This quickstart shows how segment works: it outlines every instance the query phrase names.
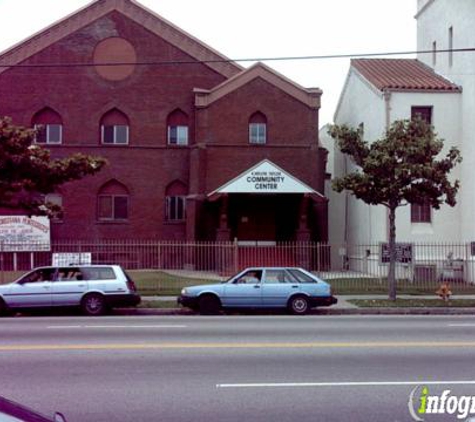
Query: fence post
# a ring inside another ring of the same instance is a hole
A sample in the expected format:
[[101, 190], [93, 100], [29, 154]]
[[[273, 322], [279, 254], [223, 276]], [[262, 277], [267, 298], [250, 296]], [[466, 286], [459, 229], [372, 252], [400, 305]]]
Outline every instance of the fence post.
[[161, 257], [161, 243], [159, 240], [157, 247], [157, 259], [156, 264], [155, 264], [157, 269], [161, 269], [162, 268]]
[[233, 244], [234, 256], [234, 273], [237, 273], [239, 269], [239, 246], [237, 237], [235, 237], [234, 240]]
[[0, 266], [1, 278], [1, 282], [3, 285], [5, 281], [4, 270], [4, 240], [1, 240], [0, 243]]
[[183, 269], [191, 271], [195, 270], [196, 266], [195, 266], [193, 258], [195, 254], [194, 250], [198, 247], [196, 241], [192, 243], [191, 241], [186, 241], [184, 245], [185, 250], [184, 252], [184, 256]]

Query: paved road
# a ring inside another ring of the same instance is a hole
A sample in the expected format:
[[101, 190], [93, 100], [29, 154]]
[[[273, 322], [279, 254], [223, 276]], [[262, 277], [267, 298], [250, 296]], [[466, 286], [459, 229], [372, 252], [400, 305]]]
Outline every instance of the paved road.
[[[0, 345], [0, 394], [49, 414], [56, 410], [64, 412], [70, 421], [285, 421], [412, 421], [408, 407], [409, 394], [418, 386], [427, 385], [433, 395], [449, 388], [452, 394], [475, 395], [475, 316], [320, 316], [292, 317], [286, 315], [214, 317], [185, 316], [113, 317], [93, 318], [71, 317], [35, 317], [2, 319]], [[425, 421], [458, 420], [455, 415], [427, 415]]]

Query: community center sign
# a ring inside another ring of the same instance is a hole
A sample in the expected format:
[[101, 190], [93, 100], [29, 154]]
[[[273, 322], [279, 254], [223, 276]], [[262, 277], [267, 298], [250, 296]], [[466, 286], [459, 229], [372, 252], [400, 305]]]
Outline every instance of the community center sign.
[[18, 252], [23, 251], [46, 251], [50, 250], [50, 223], [49, 218], [38, 216], [29, 217], [25, 216], [0, 216], [0, 247], [2, 251], [14, 251]]
[[263, 161], [240, 175], [226, 184], [214, 191], [210, 195], [218, 193], [258, 193], [262, 194], [271, 193], [317, 193], [316, 191], [290, 174], [268, 160]]

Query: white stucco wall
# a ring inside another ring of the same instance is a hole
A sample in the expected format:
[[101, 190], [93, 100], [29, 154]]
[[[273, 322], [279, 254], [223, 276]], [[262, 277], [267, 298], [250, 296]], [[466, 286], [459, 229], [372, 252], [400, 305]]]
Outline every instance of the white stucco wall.
[[[417, 51], [423, 51], [432, 50], [433, 46], [433, 42], [436, 42], [437, 50], [446, 50], [450, 48], [449, 43], [449, 28], [452, 27], [453, 31], [453, 49], [462, 48], [473, 47], [475, 39], [475, 34], [473, 30], [473, 26], [475, 21], [475, 2], [472, 0], [432, 0], [428, 6], [419, 11], [416, 16], [417, 22]], [[473, 52], [457, 52], [453, 53], [453, 62], [451, 67], [449, 64], [449, 52], [441, 52], [436, 54], [436, 62], [434, 67], [432, 53], [418, 55], [418, 59], [432, 67], [439, 73], [445, 75], [453, 74], [454, 78], [459, 72], [473, 66], [475, 59]]]
[[[475, 52], [454, 52], [451, 66], [449, 62], [449, 53], [437, 53], [437, 59], [434, 68], [436, 72], [448, 78], [462, 87], [460, 124], [459, 135], [459, 144], [464, 161], [461, 166], [460, 175], [462, 185], [459, 196], [460, 218], [461, 222], [460, 235], [460, 241], [475, 241], [475, 187], [472, 181], [475, 173]], [[419, 51], [431, 49], [434, 40], [437, 44], [437, 49], [449, 49], [449, 27], [453, 29], [453, 49], [471, 47], [475, 46], [475, 0], [432, 0], [428, 6], [424, 8], [416, 15], [418, 28], [417, 47]], [[432, 55], [420, 54], [418, 58], [433, 67]]]
[[[410, 118], [411, 112], [411, 106], [433, 106], [432, 122], [439, 137], [445, 140], [444, 145], [443, 156], [453, 146], [457, 146], [460, 141], [460, 124], [461, 94], [451, 93], [393, 93], [391, 97], [391, 121]], [[410, 212], [410, 205], [398, 209], [396, 222], [398, 239], [402, 241], [421, 242], [456, 242], [460, 240], [460, 224], [461, 206], [451, 207], [443, 204], [439, 210], [433, 210], [432, 223], [423, 223], [417, 224], [411, 223]], [[450, 176], [452, 180], [461, 179], [461, 166], [459, 165], [453, 171]]]
[[[356, 128], [360, 123], [364, 124], [364, 140], [374, 140], [381, 137], [384, 133], [386, 119], [384, 99], [381, 92], [377, 91], [356, 72], [351, 68], [334, 118], [336, 124], [346, 124]], [[348, 196], [346, 201], [347, 209], [347, 217], [345, 224], [346, 241], [351, 244], [371, 244], [376, 240], [386, 238], [387, 228], [386, 211], [384, 207], [377, 207], [368, 205], [345, 192], [340, 194], [341, 197]], [[347, 172], [353, 171], [354, 167], [349, 159], [336, 151], [335, 156], [335, 177], [341, 176]]]
[[[355, 127], [363, 122], [365, 140], [373, 141], [383, 136], [386, 129], [386, 104], [382, 94], [367, 83], [358, 73], [350, 71], [335, 117], [336, 124], [346, 124]], [[389, 121], [411, 118], [411, 106], [433, 106], [433, 123], [439, 136], [445, 140], [445, 152], [453, 145], [459, 144], [460, 136], [461, 93], [448, 93], [392, 92], [389, 101]], [[452, 208], [446, 205], [433, 213], [432, 223], [412, 224], [410, 218], [410, 206], [398, 208], [396, 220], [398, 240], [414, 242], [459, 241], [461, 233], [460, 207]], [[347, 205], [347, 242], [355, 244], [374, 244], [388, 239], [387, 211], [383, 206], [369, 206], [351, 196]], [[334, 165], [334, 173], [337, 177], [345, 173], [344, 158], [336, 151]], [[457, 168], [452, 174], [453, 178], [461, 178], [461, 169]], [[347, 171], [352, 171], [351, 165], [348, 165]], [[345, 203], [340, 200], [338, 207]]]
[[[339, 194], [332, 189], [331, 183], [331, 179], [327, 179], [325, 185], [325, 190], [324, 195], [329, 199], [329, 209], [328, 234], [330, 244], [335, 245], [343, 243], [344, 235], [345, 207], [345, 200], [344, 195]], [[339, 165], [335, 161], [335, 142], [328, 132], [330, 126], [328, 123], [319, 130], [319, 138], [321, 146], [327, 149], [328, 152], [326, 172], [333, 178], [335, 174], [335, 165]], [[339, 173], [340, 169], [336, 169]]]

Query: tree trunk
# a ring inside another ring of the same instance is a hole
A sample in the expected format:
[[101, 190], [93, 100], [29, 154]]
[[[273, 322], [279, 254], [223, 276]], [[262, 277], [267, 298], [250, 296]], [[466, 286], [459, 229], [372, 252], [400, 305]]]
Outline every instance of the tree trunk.
[[393, 206], [389, 208], [389, 250], [390, 258], [388, 276], [388, 280], [389, 300], [396, 301], [396, 260], [397, 256], [396, 252], [396, 226], [395, 222], [396, 212], [396, 207]]

